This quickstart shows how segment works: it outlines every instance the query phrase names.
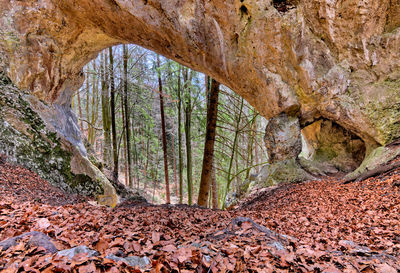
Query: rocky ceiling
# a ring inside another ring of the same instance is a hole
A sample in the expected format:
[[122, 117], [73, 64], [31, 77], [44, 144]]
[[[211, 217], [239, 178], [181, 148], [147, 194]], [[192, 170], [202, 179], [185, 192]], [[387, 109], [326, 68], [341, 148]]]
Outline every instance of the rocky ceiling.
[[241, 95], [266, 117], [270, 118], [284, 112], [292, 116], [298, 116], [302, 127], [321, 117], [333, 121], [361, 137], [371, 147], [388, 143], [400, 136], [400, 28], [400, 5], [399, 1], [381, 0], [374, 1], [362, 0], [230, 0], [226, 1], [190, 0], [30, 0], [21, 1], [0, 0], [0, 67], [21, 89], [28, 89], [38, 98], [50, 104], [68, 105], [72, 93], [82, 82], [82, 67], [104, 48], [121, 43], [135, 43], [212, 76]]

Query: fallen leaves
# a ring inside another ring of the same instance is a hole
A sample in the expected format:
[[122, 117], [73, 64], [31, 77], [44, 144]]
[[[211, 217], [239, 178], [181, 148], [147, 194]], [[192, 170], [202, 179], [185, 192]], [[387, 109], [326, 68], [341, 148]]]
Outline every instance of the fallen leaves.
[[0, 166], [0, 241], [32, 231], [39, 231], [49, 238], [48, 242], [59, 250], [70, 250], [77, 246], [86, 246], [86, 253], [94, 249], [98, 254], [77, 253], [72, 256], [62, 256], [32, 242], [29, 236], [21, 237], [8, 249], [0, 250], [0, 270], [7, 272], [23, 271], [38, 272], [252, 272], [396, 272], [400, 269], [400, 188], [392, 186], [394, 180], [400, 180], [399, 172], [386, 177], [345, 185], [336, 180], [324, 180], [292, 185], [283, 185], [234, 211], [216, 211], [185, 206], [155, 206], [149, 205], [121, 206], [113, 210], [100, 206], [95, 206], [76, 196], [72, 198], [58, 190], [25, 169], [5, 164]]
[[39, 218], [36, 223], [35, 229], [38, 230], [44, 230], [46, 229], [51, 225], [48, 219], [46, 218]]

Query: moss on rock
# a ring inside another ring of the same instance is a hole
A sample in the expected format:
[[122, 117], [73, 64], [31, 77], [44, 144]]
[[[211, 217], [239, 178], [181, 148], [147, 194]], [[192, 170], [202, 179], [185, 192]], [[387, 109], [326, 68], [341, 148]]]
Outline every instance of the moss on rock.
[[73, 156], [72, 152], [65, 148], [57, 133], [47, 130], [45, 124], [41, 118], [31, 107], [23, 92], [12, 85], [11, 81], [2, 73], [0, 73], [0, 150], [7, 155], [9, 161], [15, 163], [19, 164], [37, 173], [42, 177], [54, 185], [68, 192], [73, 192], [85, 195], [95, 195], [103, 193], [103, 188], [102, 184], [94, 181], [88, 175], [82, 174], [74, 174], [71, 170], [71, 161]]
[[380, 166], [384, 165], [388, 163], [397, 157], [400, 156], [400, 147], [386, 147], [382, 146], [375, 149], [368, 155], [362, 163], [356, 170], [349, 174], [345, 177], [345, 180], [351, 180], [356, 178], [362, 174], [366, 172], [374, 169]]
[[256, 179], [257, 184], [263, 187], [267, 187], [276, 185], [282, 183], [291, 183], [298, 182], [316, 179], [308, 173], [299, 165], [295, 159], [284, 160], [280, 161], [270, 164], [265, 165]]

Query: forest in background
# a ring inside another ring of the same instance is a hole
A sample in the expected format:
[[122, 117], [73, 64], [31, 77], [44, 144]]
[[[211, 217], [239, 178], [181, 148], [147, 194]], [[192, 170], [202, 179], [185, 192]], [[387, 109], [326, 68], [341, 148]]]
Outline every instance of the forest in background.
[[[207, 119], [207, 110], [212, 80], [207, 76], [135, 45], [120, 45], [105, 50], [84, 67], [84, 71], [86, 78], [85, 82], [73, 98], [72, 105], [89, 151], [102, 161], [102, 168], [110, 170], [114, 178], [138, 192], [154, 203], [185, 203], [191, 205], [196, 203], [200, 186]], [[246, 190], [251, 182], [251, 177], [260, 170], [260, 166], [266, 163], [267, 157], [263, 143], [263, 137], [266, 121], [253, 107], [227, 87], [220, 85], [219, 90], [218, 108], [215, 142], [208, 207], [223, 208], [231, 192], [239, 195]], [[165, 134], [162, 129], [162, 119], [165, 119]], [[163, 139], [167, 150], [163, 152]]]

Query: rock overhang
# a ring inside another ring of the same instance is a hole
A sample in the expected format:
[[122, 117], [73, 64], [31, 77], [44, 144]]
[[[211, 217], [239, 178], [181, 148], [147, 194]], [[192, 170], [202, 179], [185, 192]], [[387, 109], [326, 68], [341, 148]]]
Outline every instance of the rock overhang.
[[16, 2], [1, 0], [1, 33], [0, 50], [2, 54], [1, 66], [19, 87], [29, 90], [40, 99], [50, 104], [67, 105], [72, 92], [82, 84], [81, 68], [101, 50], [112, 45], [123, 43], [135, 43], [210, 75], [234, 90], [248, 101], [267, 119], [283, 113], [299, 116], [302, 127], [322, 117], [331, 120], [362, 138], [368, 146], [385, 145], [400, 136], [400, 126], [397, 120], [400, 100], [399, 68], [400, 62], [400, 22], [395, 15], [399, 13], [399, 5], [388, 0], [358, 3], [354, 0], [342, 2], [320, 0], [304, 1], [257, 1], [253, 0], [217, 1], [183, 1], [179, 0], [137, 1], [108, 0], [58, 1], [53, 0]]

